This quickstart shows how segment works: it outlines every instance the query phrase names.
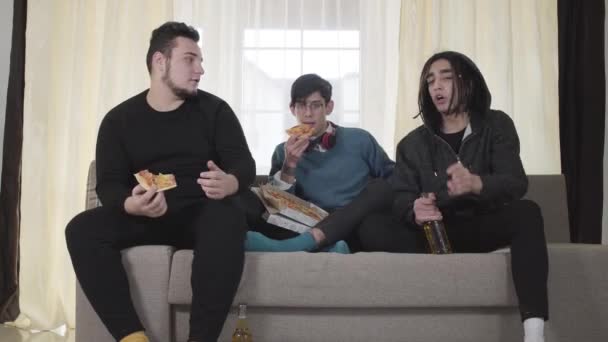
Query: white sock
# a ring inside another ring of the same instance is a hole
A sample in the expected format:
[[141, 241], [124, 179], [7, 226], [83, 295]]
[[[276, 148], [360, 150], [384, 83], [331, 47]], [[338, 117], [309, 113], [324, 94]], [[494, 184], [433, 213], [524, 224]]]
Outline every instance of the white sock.
[[534, 317], [526, 319], [523, 323], [524, 327], [524, 342], [544, 342], [544, 319]]

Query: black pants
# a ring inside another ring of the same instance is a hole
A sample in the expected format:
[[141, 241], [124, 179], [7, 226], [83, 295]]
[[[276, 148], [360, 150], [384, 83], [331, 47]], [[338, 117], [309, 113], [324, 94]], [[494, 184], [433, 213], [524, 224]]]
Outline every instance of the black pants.
[[357, 235], [361, 246], [361, 250], [367, 252], [415, 253], [424, 253], [426, 241], [422, 230], [411, 227], [406, 227], [396, 219], [390, 210], [386, 210], [373, 213], [366, 217], [357, 229]]
[[193, 293], [190, 322], [190, 339], [198, 341], [216, 341], [221, 331], [242, 275], [244, 260], [244, 241], [246, 226], [244, 213], [228, 199], [219, 201], [209, 200], [156, 219], [133, 216], [103, 207], [99, 207], [79, 214], [66, 227], [66, 240], [77, 277], [85, 294], [102, 321], [114, 338], [118, 340], [136, 331], [144, 330], [131, 301], [128, 281], [121, 260], [121, 250], [131, 246], [161, 244], [173, 245], [179, 248], [194, 248], [191, 284]]
[[332, 244], [342, 239], [346, 239], [350, 242], [349, 246], [355, 244], [353, 250], [360, 250], [362, 246], [360, 237], [357, 231], [360, 227], [369, 217], [386, 210], [391, 206], [394, 194], [390, 185], [384, 179], [373, 179], [367, 185], [352, 201], [345, 206], [335, 210], [327, 217], [318, 224], [318, 228], [326, 235], [326, 244]]
[[[510, 246], [513, 281], [519, 301], [522, 320], [532, 317], [548, 318], [547, 280], [548, 276], [548, 259], [541, 212], [537, 204], [528, 200], [520, 200], [504, 206], [495, 211], [462, 216], [444, 213], [444, 220], [446, 231], [454, 252], [459, 253], [483, 253]], [[419, 245], [416, 250], [426, 249], [426, 241], [421, 229], [415, 230], [411, 227], [404, 227], [398, 224], [395, 219], [388, 216], [378, 215], [369, 219], [360, 227], [359, 232], [364, 250], [374, 251], [405, 252], [412, 247], [412, 232], [416, 232]]]

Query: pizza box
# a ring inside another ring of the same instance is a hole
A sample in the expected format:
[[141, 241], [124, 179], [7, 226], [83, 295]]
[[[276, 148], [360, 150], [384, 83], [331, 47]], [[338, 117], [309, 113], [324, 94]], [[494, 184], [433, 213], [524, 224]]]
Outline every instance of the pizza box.
[[267, 212], [262, 215], [265, 221], [276, 226], [280, 227], [299, 233], [303, 233], [308, 231], [312, 228], [301, 223], [279, 214], [271, 214]]
[[311, 227], [315, 226], [323, 219], [328, 216], [328, 213], [319, 207], [311, 203], [301, 199], [294, 195], [285, 191], [281, 190], [276, 187], [267, 184], [260, 187], [262, 196], [270, 205], [273, 208], [280, 214]]
[[263, 185], [259, 188], [252, 188], [252, 190], [261, 200], [270, 215], [274, 215], [278, 214], [305, 225], [312, 228], [329, 214], [319, 207], [309, 202], [303, 200], [292, 194], [269, 185]]

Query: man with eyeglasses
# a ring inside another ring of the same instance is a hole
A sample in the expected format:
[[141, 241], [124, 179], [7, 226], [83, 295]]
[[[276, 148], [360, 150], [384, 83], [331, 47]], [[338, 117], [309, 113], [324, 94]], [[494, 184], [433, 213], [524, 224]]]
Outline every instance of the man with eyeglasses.
[[300, 124], [310, 125], [313, 129], [311, 134], [290, 137], [287, 141], [277, 146], [272, 157], [272, 165], [270, 173], [270, 182], [275, 186], [292, 193], [325, 209], [330, 215], [309, 231], [299, 235], [293, 232], [267, 224], [259, 220], [251, 224], [246, 241], [246, 251], [313, 251], [322, 250], [341, 253], [350, 253], [349, 246], [342, 240], [348, 238], [351, 248], [358, 249], [356, 234], [351, 234], [365, 219], [368, 213], [390, 204], [390, 195], [385, 197], [388, 185], [383, 180], [392, 174], [394, 163], [370, 133], [362, 129], [339, 126], [326, 119], [334, 109], [331, 83], [315, 74], [306, 74], [296, 79], [291, 88], [290, 110]]

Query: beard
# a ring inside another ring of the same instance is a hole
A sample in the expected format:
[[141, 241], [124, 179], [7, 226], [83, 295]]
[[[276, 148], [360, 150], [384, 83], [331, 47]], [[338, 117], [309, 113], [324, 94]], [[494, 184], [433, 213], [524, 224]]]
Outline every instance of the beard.
[[196, 97], [197, 93], [197, 89], [193, 90], [189, 90], [189, 89], [177, 86], [173, 81], [170, 76], [171, 67], [169, 62], [167, 60], [165, 72], [161, 79], [163, 81], [176, 97], [184, 100], [190, 98]]

